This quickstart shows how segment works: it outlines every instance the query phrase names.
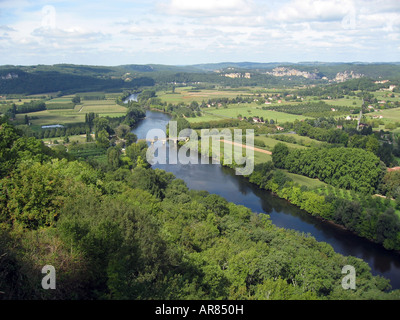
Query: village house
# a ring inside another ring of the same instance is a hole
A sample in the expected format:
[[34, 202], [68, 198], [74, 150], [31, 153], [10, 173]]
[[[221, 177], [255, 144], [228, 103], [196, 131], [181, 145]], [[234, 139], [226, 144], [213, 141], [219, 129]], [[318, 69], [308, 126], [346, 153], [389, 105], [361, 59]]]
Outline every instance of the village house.
[[253, 122], [258, 123], [264, 123], [264, 121], [263, 121], [259, 118], [258, 117], [254, 117], [253, 120]]

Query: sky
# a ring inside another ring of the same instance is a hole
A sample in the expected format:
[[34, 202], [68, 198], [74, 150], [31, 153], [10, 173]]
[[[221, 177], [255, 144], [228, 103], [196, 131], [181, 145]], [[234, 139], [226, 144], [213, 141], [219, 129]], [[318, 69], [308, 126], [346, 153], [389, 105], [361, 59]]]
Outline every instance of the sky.
[[127, 64], [152, 64], [183, 65], [224, 62], [293, 62], [312, 61], [335, 62], [400, 62], [400, 0], [205, 0], [98, 0], [94, 1], [60, 0], [0, 0], [0, 64], [26, 65], [66, 63], [113, 66]]

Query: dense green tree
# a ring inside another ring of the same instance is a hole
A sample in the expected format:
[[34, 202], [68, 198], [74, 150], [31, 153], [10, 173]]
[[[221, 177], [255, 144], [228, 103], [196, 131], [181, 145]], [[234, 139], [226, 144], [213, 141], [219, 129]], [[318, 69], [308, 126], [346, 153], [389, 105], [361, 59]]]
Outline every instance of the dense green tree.
[[132, 127], [134, 125], [141, 119], [142, 119], [145, 117], [145, 113], [141, 107], [137, 104], [133, 104], [128, 107], [128, 109], [124, 122], [128, 125]]
[[101, 148], [108, 148], [110, 145], [109, 134], [106, 129], [101, 129], [103, 130], [98, 131], [96, 135], [96, 144]]
[[392, 249], [398, 247], [400, 240], [400, 219], [395, 213], [393, 208], [389, 208], [382, 214], [379, 217], [376, 228], [377, 237], [377, 241], [381, 243], [388, 249]]
[[101, 117], [97, 117], [93, 120], [95, 135], [96, 139], [97, 139], [100, 132], [105, 131], [109, 134], [108, 135], [111, 133], [111, 129], [109, 124], [109, 120], [107, 118]]
[[117, 147], [111, 147], [107, 149], [107, 162], [111, 170], [115, 170], [119, 168], [120, 164], [121, 164], [120, 161], [121, 150]]
[[381, 144], [378, 150], [377, 154], [381, 160], [385, 163], [385, 165], [389, 167], [393, 166], [394, 162], [394, 156], [392, 150], [393, 152], [393, 146], [387, 143], [382, 143], [384, 144]]
[[75, 95], [72, 99], [72, 102], [75, 104], [79, 104], [81, 101], [81, 97], [79, 95]]
[[384, 169], [381, 165], [379, 158], [372, 153], [361, 149], [353, 148], [311, 148], [302, 150], [298, 149], [288, 150], [287, 146], [284, 147], [277, 144], [274, 148], [273, 153], [274, 166], [287, 169], [291, 172], [301, 174], [313, 178], [317, 178], [323, 181], [338, 187], [368, 193], [375, 192], [379, 185]]
[[137, 142], [137, 137], [134, 133], [130, 132], [128, 132], [127, 134], [126, 132], [125, 139], [125, 146], [127, 147], [131, 145], [133, 143]]
[[142, 140], [143, 141], [138, 141], [137, 143], [133, 143], [129, 145], [126, 149], [126, 154], [135, 164], [139, 156], [140, 157], [143, 159], [147, 159], [146, 158], [147, 143], [146, 142]]
[[400, 171], [390, 171], [392, 172], [387, 172], [384, 176], [380, 187], [382, 194], [392, 198], [400, 198]]
[[249, 181], [257, 185], [261, 188], [265, 188], [268, 181], [272, 178], [274, 166], [272, 162], [273, 161], [257, 164], [254, 167], [253, 173], [249, 176]]
[[283, 143], [277, 143], [274, 147], [272, 151], [272, 160], [274, 165], [278, 168], [285, 168], [286, 157], [287, 157], [290, 151], [287, 145]]
[[124, 124], [120, 124], [116, 129], [115, 127], [115, 132], [117, 136], [121, 139], [125, 139], [126, 136], [131, 130], [129, 126]]
[[370, 135], [372, 136], [368, 136], [368, 137], [365, 148], [366, 150], [371, 152], [375, 154], [376, 156], [378, 153], [379, 147], [380, 145], [378, 139], [374, 136]]

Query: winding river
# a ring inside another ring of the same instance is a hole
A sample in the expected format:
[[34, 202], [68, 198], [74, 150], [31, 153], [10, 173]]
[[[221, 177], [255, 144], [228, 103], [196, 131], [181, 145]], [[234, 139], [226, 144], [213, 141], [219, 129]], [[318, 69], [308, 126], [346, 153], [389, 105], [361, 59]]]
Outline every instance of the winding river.
[[[250, 183], [243, 176], [236, 176], [234, 170], [222, 166], [218, 164], [202, 164], [197, 164], [156, 164], [152, 168], [159, 168], [171, 172], [178, 178], [184, 180], [189, 188], [199, 190], [204, 190], [221, 196], [233, 203], [246, 206], [254, 212], [268, 214], [275, 225], [286, 229], [293, 229], [305, 233], [309, 233], [319, 241], [325, 242], [331, 245], [335, 251], [346, 256], [351, 255], [362, 259], [369, 264], [372, 273], [389, 279], [393, 289], [400, 289], [400, 254], [386, 250], [381, 246], [359, 237], [348, 231], [314, 217], [283, 199], [274, 196], [269, 192], [261, 189]], [[171, 116], [159, 112], [147, 111], [146, 116], [133, 130], [140, 140], [145, 138], [148, 131], [155, 128], [164, 130]], [[168, 143], [164, 148], [169, 148]]]

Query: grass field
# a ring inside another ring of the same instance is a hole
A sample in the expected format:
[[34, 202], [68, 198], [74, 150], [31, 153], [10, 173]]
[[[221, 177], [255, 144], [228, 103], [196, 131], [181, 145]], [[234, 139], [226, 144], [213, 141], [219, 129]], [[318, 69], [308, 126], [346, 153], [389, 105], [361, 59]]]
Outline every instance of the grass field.
[[63, 124], [80, 123], [85, 122], [85, 113], [79, 113], [74, 110], [46, 110], [42, 111], [23, 114], [17, 114], [16, 117], [18, 121], [24, 119], [25, 115], [29, 115], [28, 116], [32, 125], [42, 125]]
[[[99, 116], [119, 117], [126, 115], [127, 108], [116, 104], [114, 98], [110, 97], [109, 99], [103, 100], [83, 100], [81, 104], [77, 104], [74, 109], [65, 109], [47, 110], [17, 115], [17, 120], [22, 120], [27, 114], [29, 118], [31, 118], [30, 122], [34, 125], [70, 124], [73, 123], [81, 123], [85, 122], [85, 114], [91, 112], [99, 114]], [[48, 101], [48, 103], [70, 103], [73, 96], [63, 96]]]
[[188, 103], [193, 101], [202, 102], [203, 100], [207, 101], [208, 99], [217, 98], [234, 98], [240, 95], [250, 95], [254, 94], [250, 91], [244, 90], [220, 90], [216, 89], [202, 90], [195, 90], [191, 87], [179, 87], [181, 88], [176, 88], [174, 94], [170, 91], [161, 91], [157, 92], [157, 97], [164, 101], [168, 103], [177, 104], [181, 102]]
[[264, 142], [266, 146], [267, 147], [261, 149], [265, 149], [269, 151], [273, 151], [272, 150], [276, 144], [280, 143], [284, 143], [285, 144], [290, 148], [303, 149], [307, 147], [298, 144], [294, 144], [281, 141], [271, 138], [265, 135], [261, 135], [255, 137], [256, 140], [260, 140]]
[[91, 112], [100, 113], [98, 114], [106, 113], [110, 114], [115, 113], [126, 113], [127, 108], [123, 106], [119, 105], [115, 103], [115, 100], [90, 100], [86, 101], [84, 100], [81, 104], [77, 105], [75, 109], [79, 108], [79, 112], [87, 113]]
[[394, 102], [396, 101], [400, 101], [400, 96], [398, 93], [394, 93], [394, 97], [391, 97], [392, 93], [393, 92], [383, 91], [378, 91], [373, 93], [376, 98], [380, 101], [381, 100]]
[[72, 102], [72, 97], [69, 97], [65, 96], [63, 97], [55, 98], [48, 101], [46, 102], [49, 103], [68, 103]]
[[299, 144], [304, 144], [308, 146], [312, 144], [316, 145], [320, 145], [325, 143], [308, 137], [306, 136], [302, 136], [298, 134], [286, 133], [282, 133], [282, 135], [293, 137]]
[[349, 97], [349, 99], [345, 98], [328, 100], [321, 100], [323, 101], [327, 104], [329, 105], [343, 107], [348, 107], [350, 110], [350, 108], [361, 107], [362, 103], [362, 100], [357, 97], [354, 100], [353, 97]]
[[281, 170], [285, 172], [287, 176], [291, 178], [294, 182], [299, 184], [299, 185], [314, 189], [315, 188], [322, 188], [326, 186], [327, 185], [323, 182], [317, 179], [311, 179], [311, 178], [296, 174], [288, 172], [287, 170]]
[[203, 122], [214, 121], [219, 120], [226, 119], [226, 117], [218, 116], [210, 114], [204, 114], [203, 116], [199, 117], [190, 118], [186, 118], [186, 120], [187, 120], [191, 123]]
[[378, 112], [371, 113], [366, 115], [367, 117], [371, 118], [376, 115], [383, 116], [382, 120], [384, 121], [393, 122], [400, 122], [400, 108], [394, 108], [392, 109], [387, 109], [381, 110]]
[[[238, 118], [238, 116], [247, 117], [245, 118], [254, 117], [263, 117], [264, 119], [273, 120], [278, 123], [291, 122], [295, 120], [302, 120], [308, 118], [301, 115], [297, 115], [280, 112], [269, 110], [263, 110], [259, 104], [253, 103], [247, 104], [228, 105], [228, 108], [208, 108], [203, 111], [205, 116], [187, 119], [192, 122], [197, 122], [208, 121], [206, 120], [202, 120], [207, 118], [211, 120], [216, 120], [215, 117], [223, 119], [224, 118]], [[212, 115], [214, 118], [212, 119]]]
[[[74, 135], [68, 137], [70, 142], [71, 143], [76, 142], [81, 143], [85, 143], [86, 141], [86, 135]], [[58, 141], [59, 144], [63, 144], [64, 142], [64, 138], [56, 137], [54, 138], [50, 138], [40, 139], [47, 145], [54, 145], [54, 140]]]

